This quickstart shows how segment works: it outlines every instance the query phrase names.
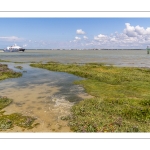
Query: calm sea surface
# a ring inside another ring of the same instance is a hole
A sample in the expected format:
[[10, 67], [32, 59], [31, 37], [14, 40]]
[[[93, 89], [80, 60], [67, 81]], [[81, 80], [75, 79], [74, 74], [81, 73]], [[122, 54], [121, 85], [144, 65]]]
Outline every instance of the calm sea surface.
[[13, 53], [5, 53], [1, 51], [0, 54], [0, 59], [5, 60], [7, 60], [17, 62], [38, 62], [42, 61], [43, 62], [54, 61], [64, 63], [74, 63], [74, 62], [78, 63], [97, 62], [101, 62], [109, 64], [113, 64], [119, 66], [125, 66], [144, 67], [149, 67], [150, 65], [150, 55], [148, 55], [146, 50], [96, 50], [98, 51], [94, 50], [26, 50], [25, 52]]
[[[45, 69], [36, 68], [30, 67], [29, 63], [36, 62], [45, 62], [52, 61], [64, 63], [89, 63], [96, 62], [116, 65], [119, 66], [144, 67], [150, 67], [150, 55], [148, 55], [146, 50], [88, 50], [26, 50], [25, 52], [7, 53], [0, 51], [0, 60], [12, 61], [10, 62], [0, 62], [1, 63], [8, 64], [9, 68], [15, 71], [22, 72], [22, 77], [18, 78], [13, 78], [0, 81], [0, 96], [6, 96], [13, 99], [12, 104], [8, 106], [4, 109], [7, 114], [18, 112], [24, 115], [29, 115], [38, 119], [35, 121], [41, 124], [35, 128], [30, 130], [31, 131], [25, 130], [23, 132], [70, 132], [70, 128], [67, 126], [67, 122], [61, 120], [61, 117], [70, 114], [70, 108], [77, 102], [86, 98], [92, 98], [85, 91], [81, 86], [72, 84], [76, 80], [83, 80], [82, 78], [66, 73], [49, 71]], [[9, 131], [12, 132], [22, 132], [21, 128], [15, 128]], [[16, 68], [16, 66], [21, 66], [24, 68], [21, 70]], [[20, 62], [26, 62], [24, 63], [18, 63]]]

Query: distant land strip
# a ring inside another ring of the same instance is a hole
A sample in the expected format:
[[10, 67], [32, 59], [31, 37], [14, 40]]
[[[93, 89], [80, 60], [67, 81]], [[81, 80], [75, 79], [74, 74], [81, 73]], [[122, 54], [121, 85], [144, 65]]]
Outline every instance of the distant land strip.
[[147, 50], [145, 49], [25, 49], [28, 50]]
[[[120, 49], [108, 49], [110, 48], [106, 49], [97, 49], [99, 48], [95, 49], [55, 49], [49, 48], [51, 49], [48, 48], [46, 49], [25, 49], [28, 50], [147, 50], [145, 49], [122, 49], [124, 48]], [[4, 50], [2, 49], [0, 49], [0, 50]]]

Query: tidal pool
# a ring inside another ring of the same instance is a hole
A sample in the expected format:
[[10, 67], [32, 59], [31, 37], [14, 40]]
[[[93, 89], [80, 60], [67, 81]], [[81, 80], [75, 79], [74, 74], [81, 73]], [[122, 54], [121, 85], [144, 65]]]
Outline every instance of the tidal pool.
[[[29, 130], [16, 127], [12, 129], [5, 131], [8, 132], [71, 132], [67, 122], [67, 121], [60, 120], [62, 116], [66, 116], [70, 114], [70, 110], [73, 105], [77, 102], [86, 98], [90, 98], [91, 96], [87, 94], [81, 86], [72, 84], [76, 80], [82, 80], [82, 78], [69, 74], [61, 72], [57, 72], [49, 71], [44, 69], [34, 68], [29, 66], [29, 63], [7, 63], [9, 68], [23, 73], [22, 77], [18, 78], [13, 78], [0, 81], [0, 96], [6, 96], [9, 98], [13, 99], [13, 101], [10, 105], [3, 109], [6, 111], [5, 114], [16, 113], [14, 112], [21, 113], [24, 115], [28, 115], [36, 118], [35, 123], [41, 123], [36, 127]], [[21, 66], [23, 69], [17, 69], [16, 66]]]

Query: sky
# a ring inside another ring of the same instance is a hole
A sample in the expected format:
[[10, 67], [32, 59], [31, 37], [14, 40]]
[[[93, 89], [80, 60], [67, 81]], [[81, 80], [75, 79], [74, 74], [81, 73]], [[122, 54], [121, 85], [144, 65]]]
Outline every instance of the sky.
[[150, 18], [41, 18], [35, 17], [37, 18], [0, 18], [0, 49], [6, 48], [6, 47], [11, 45], [16, 44], [23, 47], [27, 49], [89, 49], [93, 48], [100, 49], [145, 49], [150, 43]]

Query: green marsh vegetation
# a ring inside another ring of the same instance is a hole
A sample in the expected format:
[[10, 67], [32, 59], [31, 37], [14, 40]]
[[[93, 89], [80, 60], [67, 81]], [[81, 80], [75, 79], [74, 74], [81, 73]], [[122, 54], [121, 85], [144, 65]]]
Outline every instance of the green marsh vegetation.
[[22, 76], [23, 75], [19, 72], [15, 72], [12, 70], [8, 68], [7, 64], [0, 64], [0, 80], [3, 80], [9, 78], [14, 78]]
[[7, 60], [1, 60], [0, 58], [0, 62], [11, 62]]
[[[25, 63], [27, 62], [18, 62], [20, 61], [16, 62], [16, 61], [4, 60], [0, 59], [0, 62], [4, 62], [17, 63], [23, 63], [21, 64]], [[33, 61], [32, 63], [34, 63]]]
[[0, 97], [0, 131], [5, 131], [5, 130], [13, 128], [14, 126], [18, 126], [22, 128], [23, 129], [30, 129], [34, 127], [35, 125], [36, 127], [36, 123], [34, 126], [33, 123], [35, 119], [35, 118], [28, 116], [23, 116], [22, 114], [18, 113], [8, 114], [10, 115], [3, 114], [6, 112], [1, 110], [3, 109], [3, 108], [9, 105], [12, 101], [12, 100], [6, 97]]
[[[24, 129], [30, 129], [37, 125], [35, 124], [34, 126], [33, 123], [35, 119], [35, 118], [28, 116], [23, 116], [22, 114], [18, 113], [8, 114], [10, 115], [3, 114], [6, 112], [2, 110], [4, 108], [10, 104], [11, 104], [12, 100], [13, 99], [8, 98], [4, 96], [5, 97], [0, 96], [0, 131], [5, 131], [5, 130], [13, 128], [14, 126], [18, 126]], [[9, 78], [20, 77], [22, 74], [18, 72], [15, 72], [11, 70], [7, 67], [8, 66], [4, 64], [0, 64], [0, 80], [3, 80]]]
[[72, 114], [69, 116], [63, 117], [63, 120], [68, 120], [71, 130], [77, 132], [150, 132], [150, 69], [146, 68], [121, 67], [117, 67], [110, 65], [92, 63], [79, 65], [77, 64], [63, 64], [52, 62], [44, 64], [41, 63], [31, 64], [32, 67], [37, 67], [47, 69], [53, 71], [65, 72], [73, 74], [85, 78], [79, 81], [75, 81], [75, 85], [76, 84], [82, 85], [89, 94], [94, 97], [91, 99], [86, 99], [79, 102], [74, 105], [71, 110]]

